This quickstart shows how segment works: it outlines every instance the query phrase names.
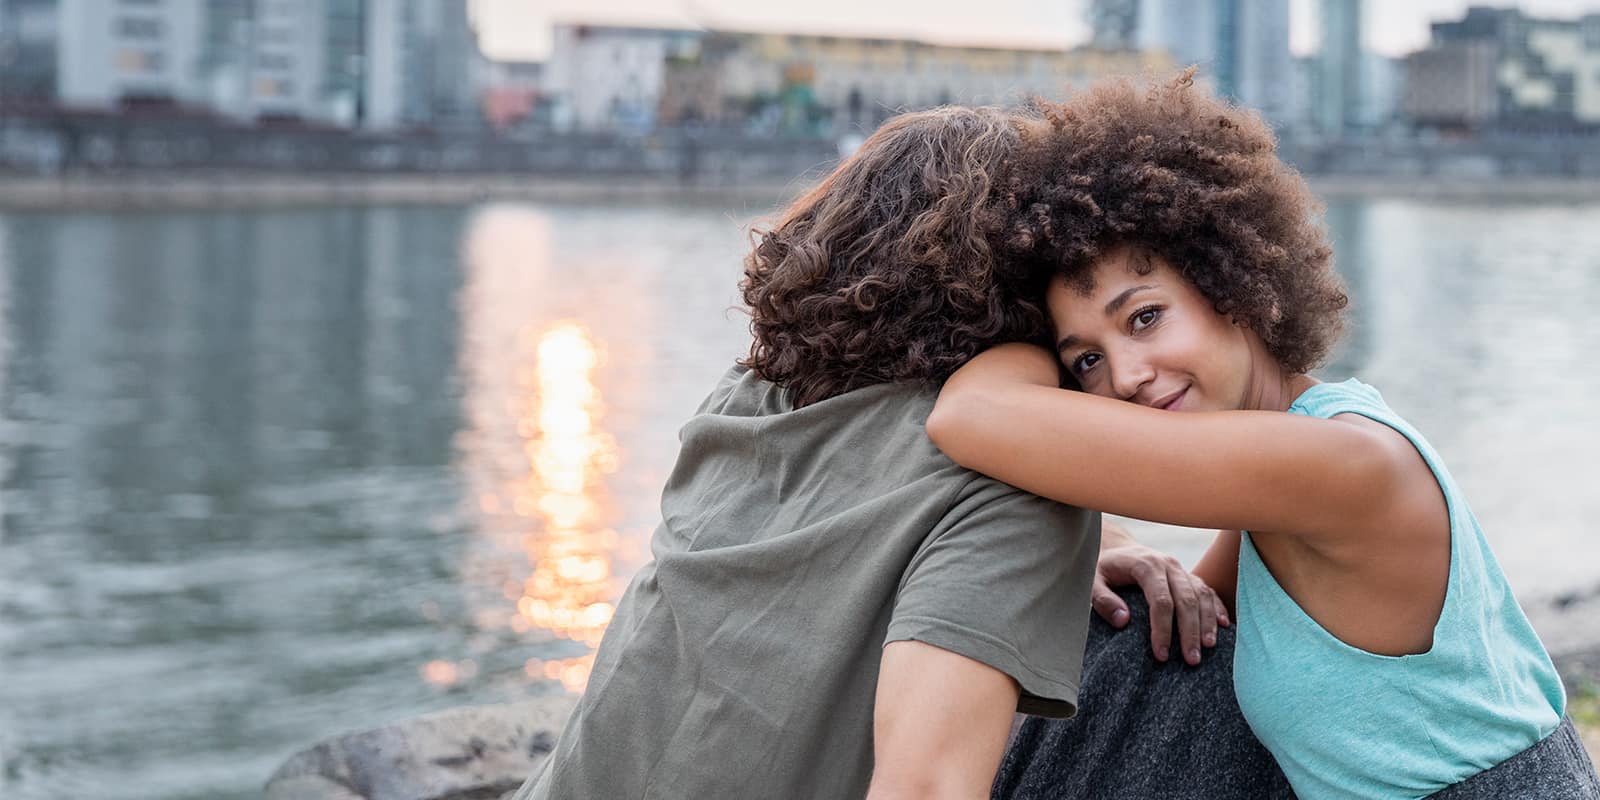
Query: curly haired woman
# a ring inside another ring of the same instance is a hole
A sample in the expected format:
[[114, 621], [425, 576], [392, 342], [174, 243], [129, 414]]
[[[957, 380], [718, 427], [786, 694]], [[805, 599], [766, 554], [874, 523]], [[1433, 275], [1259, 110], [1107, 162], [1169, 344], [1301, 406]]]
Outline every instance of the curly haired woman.
[[[1428, 442], [1363, 382], [1321, 383], [1310, 375], [1336, 341], [1346, 301], [1309, 188], [1275, 156], [1272, 133], [1260, 119], [1194, 89], [1191, 71], [1171, 84], [1146, 91], [1126, 82], [1100, 86], [1062, 105], [1044, 105], [1043, 130], [1027, 145], [1006, 191], [1008, 220], [997, 231], [995, 253], [1034, 272], [1054, 326], [1054, 346], [1005, 345], [975, 358], [949, 379], [926, 426], [932, 440], [956, 462], [1053, 500], [1158, 522], [1222, 530], [1194, 571], [1233, 608], [1232, 703], [1221, 658], [1197, 670], [1151, 662], [1140, 645], [1094, 643], [1085, 675], [1083, 722], [1026, 724], [996, 786], [1002, 794], [1060, 797], [1269, 797], [1289, 794], [1274, 770], [1242, 775], [1209, 757], [1218, 739], [1259, 738], [1302, 798], [1600, 798], [1595, 773], [1565, 713], [1565, 695], [1552, 662], [1519, 607], [1460, 489]], [[1184, 642], [1185, 662], [1199, 661], [1197, 644]], [[1060, 389], [1062, 368], [1080, 391]]]
[[985, 210], [993, 185], [1020, 145], [1020, 120], [995, 110], [944, 108], [894, 118], [759, 237], [746, 263], [743, 293], [752, 315], [751, 354], [724, 377], [682, 431], [679, 457], [662, 495], [663, 520], [651, 542], [653, 560], [632, 580], [599, 647], [589, 687], [545, 767], [516, 798], [915, 798], [984, 796], [990, 787], [1016, 709], [1058, 718], [1074, 711], [1099, 531], [1098, 515], [1045, 500], [956, 466], [928, 441], [922, 428], [940, 382], [972, 356], [1002, 341], [1046, 341], [1047, 325], [1039, 305], [1024, 300], [989, 249]]

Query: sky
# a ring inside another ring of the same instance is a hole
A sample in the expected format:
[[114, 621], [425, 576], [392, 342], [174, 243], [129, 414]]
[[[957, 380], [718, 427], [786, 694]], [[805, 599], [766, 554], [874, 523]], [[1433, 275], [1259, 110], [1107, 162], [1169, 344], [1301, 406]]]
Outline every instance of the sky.
[[[1058, 46], [1083, 42], [1090, 32], [1080, 17], [1087, 0], [825, 0], [774, 3], [763, 0], [471, 0], [485, 53], [496, 59], [539, 60], [548, 52], [548, 27], [552, 20], [751, 30], [787, 30], [918, 38], [953, 44], [1023, 45]], [[1523, 0], [1519, 3], [1489, 0], [1366, 0], [1363, 36], [1366, 47], [1385, 55], [1399, 56], [1427, 45], [1429, 20], [1458, 18], [1468, 5], [1519, 5], [1531, 14], [1570, 18], [1588, 12], [1600, 12], [1600, 0]], [[1300, 55], [1316, 50], [1315, 0], [1287, 0], [1291, 3], [1292, 48]]]

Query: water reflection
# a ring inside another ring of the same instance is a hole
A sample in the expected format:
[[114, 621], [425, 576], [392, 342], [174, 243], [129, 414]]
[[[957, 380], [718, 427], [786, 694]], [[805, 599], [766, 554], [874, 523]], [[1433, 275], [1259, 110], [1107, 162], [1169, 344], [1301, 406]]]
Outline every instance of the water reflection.
[[392, 611], [397, 595], [430, 592], [441, 562], [438, 531], [451, 529], [450, 441], [459, 424], [452, 374], [459, 326], [452, 303], [461, 272], [454, 260], [463, 214], [436, 209], [319, 209], [315, 211], [0, 215], [0, 414], [0, 729], [0, 796], [10, 799], [251, 796], [284, 752], [341, 719], [432, 703], [425, 691], [394, 691], [413, 679], [406, 653], [427, 652], [439, 637], [434, 627]]
[[[595, 648], [612, 616], [613, 571], [610, 556], [619, 539], [602, 515], [606, 504], [600, 476], [617, 469], [617, 450], [614, 438], [597, 426], [604, 409], [592, 376], [600, 357], [587, 331], [576, 323], [559, 323], [541, 332], [527, 331], [535, 349], [533, 384], [517, 429], [524, 439], [531, 471], [526, 481], [519, 484], [514, 506], [519, 517], [531, 511], [541, 524], [522, 538], [522, 545], [532, 568], [516, 606], [522, 621]], [[530, 662], [527, 669], [561, 681], [571, 691], [583, 690], [593, 656], [544, 663]]]
[[[464, 310], [471, 344], [467, 404], [476, 427], [462, 454], [473, 480], [488, 547], [480, 548], [467, 573], [477, 579], [479, 603], [510, 603], [509, 617], [480, 606], [476, 617], [485, 628], [496, 628], [503, 618], [512, 633], [524, 638], [566, 640], [582, 647], [570, 657], [548, 652], [524, 660], [521, 668], [526, 681], [556, 680], [569, 691], [581, 691], [621, 587], [615, 556], [625, 549], [615, 526], [618, 516], [605, 478], [618, 470], [620, 454], [616, 438], [605, 426], [606, 408], [597, 375], [605, 360], [605, 348], [588, 325], [559, 313], [593, 310], [589, 305], [563, 302], [550, 279], [548, 220], [532, 210], [501, 206], [480, 213], [468, 235], [467, 256], [471, 271]], [[438, 668], [427, 679], [436, 683], [455, 676]], [[505, 445], [516, 445], [515, 457]]]

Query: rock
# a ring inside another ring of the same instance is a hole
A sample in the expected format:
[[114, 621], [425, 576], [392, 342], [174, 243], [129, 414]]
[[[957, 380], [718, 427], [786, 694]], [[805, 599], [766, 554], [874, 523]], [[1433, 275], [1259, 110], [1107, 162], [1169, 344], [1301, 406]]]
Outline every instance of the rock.
[[1544, 603], [1528, 604], [1523, 607], [1570, 689], [1586, 684], [1600, 683], [1600, 585], [1590, 590], [1562, 594]]
[[514, 792], [550, 752], [578, 697], [561, 692], [524, 702], [446, 710], [370, 730], [340, 736], [320, 743], [289, 758], [267, 781], [267, 800], [492, 800]]

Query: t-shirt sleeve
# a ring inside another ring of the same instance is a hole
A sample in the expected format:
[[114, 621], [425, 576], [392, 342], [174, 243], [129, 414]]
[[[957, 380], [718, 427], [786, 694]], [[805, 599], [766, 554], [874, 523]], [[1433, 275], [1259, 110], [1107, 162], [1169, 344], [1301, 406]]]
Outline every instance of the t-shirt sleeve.
[[1099, 541], [1099, 514], [1045, 500], [987, 477], [975, 476], [959, 493], [939, 525], [922, 544], [901, 579], [885, 641], [916, 640], [971, 658], [1008, 674], [1021, 685], [1020, 712], [1062, 719], [1074, 715], [1090, 610], [1090, 596]]

